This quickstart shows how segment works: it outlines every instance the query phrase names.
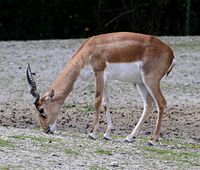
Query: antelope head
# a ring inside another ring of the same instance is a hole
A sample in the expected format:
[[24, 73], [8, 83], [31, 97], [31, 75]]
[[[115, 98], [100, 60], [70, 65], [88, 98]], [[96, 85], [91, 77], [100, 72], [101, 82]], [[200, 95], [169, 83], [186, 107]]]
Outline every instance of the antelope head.
[[56, 122], [61, 105], [58, 98], [59, 97], [55, 97], [55, 93], [54, 89], [48, 90], [41, 98], [37, 90], [37, 86], [35, 81], [34, 80], [32, 75], [36, 74], [34, 73], [32, 73], [31, 70], [29, 63], [26, 72], [27, 80], [31, 88], [30, 93], [35, 99], [34, 104], [36, 108], [39, 117], [39, 121], [41, 126], [46, 133], [53, 133], [56, 129]]

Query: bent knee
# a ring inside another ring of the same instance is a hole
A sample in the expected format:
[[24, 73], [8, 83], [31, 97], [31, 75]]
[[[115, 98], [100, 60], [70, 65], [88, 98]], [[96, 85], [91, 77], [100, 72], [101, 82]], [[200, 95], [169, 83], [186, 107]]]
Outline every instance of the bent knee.
[[166, 108], [167, 104], [167, 103], [168, 102], [165, 101], [161, 102], [158, 106], [159, 110], [164, 110]]

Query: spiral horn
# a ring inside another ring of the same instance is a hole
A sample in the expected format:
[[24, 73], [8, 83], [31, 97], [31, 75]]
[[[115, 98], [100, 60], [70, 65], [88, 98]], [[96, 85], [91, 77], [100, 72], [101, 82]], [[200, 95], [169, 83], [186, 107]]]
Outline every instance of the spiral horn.
[[35, 99], [34, 104], [35, 105], [37, 105], [40, 98], [40, 96], [38, 92], [37, 93], [37, 88], [36, 83], [33, 78], [32, 75], [36, 74], [34, 73], [32, 73], [31, 70], [30, 64], [28, 63], [27, 71], [26, 72], [27, 80], [31, 88], [30, 93]]

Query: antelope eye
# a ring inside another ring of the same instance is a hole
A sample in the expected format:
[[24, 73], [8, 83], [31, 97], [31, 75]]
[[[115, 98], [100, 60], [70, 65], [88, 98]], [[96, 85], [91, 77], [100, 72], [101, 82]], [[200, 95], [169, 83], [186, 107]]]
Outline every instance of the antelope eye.
[[40, 114], [44, 113], [44, 109], [42, 107], [40, 110], [39, 108], [39, 113], [42, 113]]

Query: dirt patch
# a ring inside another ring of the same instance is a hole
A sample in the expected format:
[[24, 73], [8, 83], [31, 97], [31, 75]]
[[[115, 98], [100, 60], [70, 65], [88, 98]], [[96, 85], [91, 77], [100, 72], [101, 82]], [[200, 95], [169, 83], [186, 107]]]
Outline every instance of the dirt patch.
[[[28, 61], [31, 64], [32, 68], [37, 74], [35, 78], [38, 83], [38, 88], [41, 93], [45, 91], [49, 85], [53, 82], [58, 74], [62, 69], [74, 52], [80, 45], [83, 40], [54, 40], [50, 41], [22, 41], [0, 42], [0, 127], [13, 131], [12, 127], [26, 130], [38, 128], [37, 115], [34, 110], [33, 99], [29, 92], [29, 87], [26, 81], [25, 73]], [[168, 106], [165, 112], [164, 120], [162, 130], [162, 138], [168, 140], [179, 139], [183, 142], [196, 144], [200, 144], [200, 80], [198, 79], [200, 71], [200, 37], [160, 37], [165, 41], [173, 48], [176, 56], [176, 65], [170, 75], [163, 80], [162, 85], [163, 91], [168, 102]], [[58, 129], [63, 133], [64, 131], [75, 132], [82, 134], [87, 134], [91, 129], [93, 119], [94, 109], [93, 105], [95, 88], [93, 77], [89, 81], [80, 83], [79, 87], [67, 98], [65, 103], [62, 108], [58, 121]], [[129, 134], [137, 122], [142, 112], [143, 106], [140, 96], [136, 88], [131, 84], [114, 81], [109, 83], [109, 92], [111, 107], [112, 117], [114, 125], [113, 136], [125, 136]], [[152, 132], [154, 128], [157, 114], [153, 113], [150, 118], [146, 122], [140, 134], [144, 137]], [[105, 114], [101, 113], [100, 134], [104, 132], [106, 127]]]

